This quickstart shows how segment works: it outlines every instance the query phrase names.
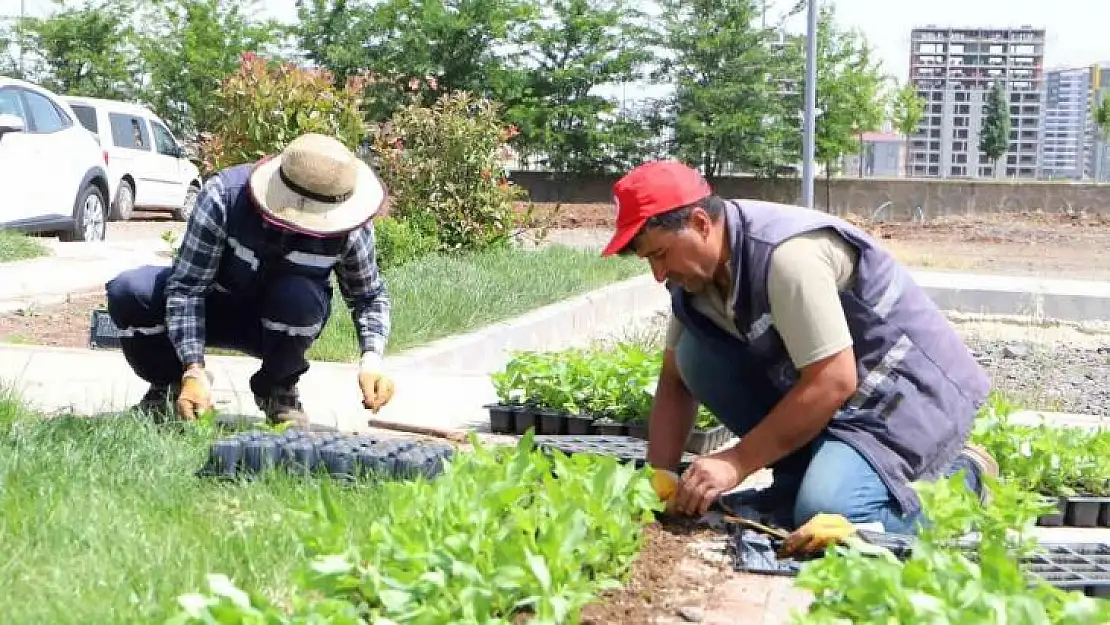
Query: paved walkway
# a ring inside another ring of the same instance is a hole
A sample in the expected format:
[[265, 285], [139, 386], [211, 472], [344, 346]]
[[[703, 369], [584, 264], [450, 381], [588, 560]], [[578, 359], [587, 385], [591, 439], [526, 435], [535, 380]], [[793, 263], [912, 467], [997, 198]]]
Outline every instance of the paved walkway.
[[[87, 415], [121, 410], [137, 402], [146, 389], [146, 384], [132, 373], [121, 353], [115, 350], [89, 350], [0, 344], [0, 383], [14, 385], [26, 402], [43, 411], [67, 411]], [[388, 368], [393, 360], [386, 358], [386, 366], [398, 386], [393, 401], [378, 414], [379, 418], [427, 426], [463, 428], [485, 428], [489, 417], [482, 407], [496, 398], [488, 376], [455, 374], [423, 368]], [[302, 379], [300, 386], [303, 402], [314, 422], [350, 431], [365, 429], [367, 417], [372, 415], [361, 406], [356, 365], [316, 362]], [[258, 361], [252, 358], [228, 356], [208, 356], [208, 368], [214, 375], [214, 401], [222, 414], [260, 416], [248, 386], [249, 377], [256, 371]]]

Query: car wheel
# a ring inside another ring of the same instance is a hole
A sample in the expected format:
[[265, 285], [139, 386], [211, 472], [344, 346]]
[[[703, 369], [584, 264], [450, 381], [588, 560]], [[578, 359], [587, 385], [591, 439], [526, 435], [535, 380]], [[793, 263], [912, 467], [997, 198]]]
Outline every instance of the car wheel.
[[117, 196], [110, 217], [112, 221], [127, 221], [133, 216], [135, 195], [131, 183], [125, 181], [121, 181]]
[[70, 230], [64, 231], [59, 234], [59, 239], [64, 242], [91, 242], [104, 240], [106, 235], [107, 211], [103, 192], [94, 184], [90, 183], [79, 193], [74, 215], [74, 223]]
[[200, 187], [194, 184], [191, 184], [188, 191], [185, 192], [185, 201], [180, 208], [173, 209], [173, 218], [179, 221], [189, 221], [189, 215], [193, 215], [193, 207], [197, 205], [197, 196], [200, 195]]

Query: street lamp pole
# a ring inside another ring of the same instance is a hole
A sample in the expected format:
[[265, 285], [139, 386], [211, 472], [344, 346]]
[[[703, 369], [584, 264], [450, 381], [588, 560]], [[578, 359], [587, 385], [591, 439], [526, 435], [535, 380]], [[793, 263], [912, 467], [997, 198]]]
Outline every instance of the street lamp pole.
[[816, 80], [818, 0], [808, 0], [807, 15], [807, 32], [806, 39], [807, 45], [803, 127], [803, 178], [802, 195], [803, 205], [808, 208], [814, 208], [814, 178], [816, 103]]

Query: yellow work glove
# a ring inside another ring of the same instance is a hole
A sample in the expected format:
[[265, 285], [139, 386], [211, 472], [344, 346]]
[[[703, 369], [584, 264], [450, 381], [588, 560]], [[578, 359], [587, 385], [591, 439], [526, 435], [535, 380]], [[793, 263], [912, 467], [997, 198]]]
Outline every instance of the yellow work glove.
[[394, 390], [394, 382], [381, 372], [371, 371], [359, 372], [358, 380], [363, 396], [363, 403], [364, 407], [376, 413], [393, 398]]
[[656, 493], [663, 502], [669, 502], [677, 490], [679, 481], [679, 477], [676, 473], [667, 470], [655, 469], [652, 474], [651, 481], [653, 487]]
[[805, 524], [790, 534], [779, 553], [779, 557], [784, 557], [814, 553], [824, 549], [830, 545], [844, 540], [856, 533], [856, 528], [843, 516], [838, 514], [818, 513]]
[[201, 366], [195, 366], [186, 370], [182, 377], [181, 390], [176, 402], [177, 411], [182, 419], [190, 421], [195, 420], [200, 413], [212, 408], [213, 404], [211, 398], [211, 380], [208, 373]]

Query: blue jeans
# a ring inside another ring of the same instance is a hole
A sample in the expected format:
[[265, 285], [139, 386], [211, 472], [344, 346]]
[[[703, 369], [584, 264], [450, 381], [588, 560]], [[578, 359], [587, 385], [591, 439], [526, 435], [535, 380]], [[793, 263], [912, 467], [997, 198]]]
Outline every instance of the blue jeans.
[[[899, 505], [868, 461], [853, 448], [825, 432], [802, 448], [771, 466], [774, 484], [760, 494], [750, 491], [726, 498], [730, 503], [751, 504], [766, 511], [782, 525], [800, 526], [820, 512], [841, 514], [854, 523], [881, 523], [887, 532], [909, 534], [920, 521], [920, 513], [903, 517]], [[746, 363], [737, 362], [737, 353], [699, 339], [689, 331], [684, 331], [676, 349], [676, 360], [682, 380], [695, 398], [712, 412], [737, 436], [743, 437], [761, 421], [773, 407], [774, 403], [762, 403], [736, 380]], [[954, 466], [952, 473], [963, 466]], [[967, 478], [978, 481], [977, 475]]]

